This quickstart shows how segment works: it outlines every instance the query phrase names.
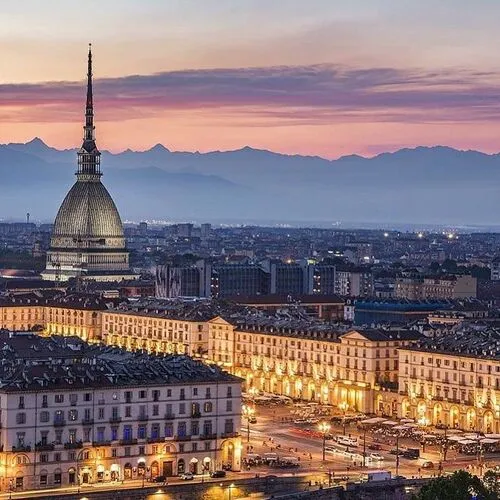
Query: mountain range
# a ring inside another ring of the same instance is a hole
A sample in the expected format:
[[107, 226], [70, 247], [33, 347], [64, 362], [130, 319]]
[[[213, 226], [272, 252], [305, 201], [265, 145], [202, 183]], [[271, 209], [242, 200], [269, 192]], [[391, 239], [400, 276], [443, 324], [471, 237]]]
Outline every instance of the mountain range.
[[[497, 225], [500, 208], [500, 155], [458, 150], [442, 146], [403, 149], [369, 158], [353, 155], [330, 160], [314, 156], [287, 155], [248, 147], [233, 151], [195, 152], [174, 152], [159, 144], [146, 151], [102, 152], [101, 164], [104, 173], [103, 181], [114, 198], [124, 219], [137, 220], [146, 219], [212, 221], [297, 221], [306, 224], [310, 221], [336, 222], [345, 220], [389, 223], [466, 224]], [[26, 143], [0, 144], [0, 218], [23, 218], [28, 211], [34, 220], [52, 221], [63, 198], [73, 181], [76, 164], [76, 149], [58, 150], [36, 138]]]

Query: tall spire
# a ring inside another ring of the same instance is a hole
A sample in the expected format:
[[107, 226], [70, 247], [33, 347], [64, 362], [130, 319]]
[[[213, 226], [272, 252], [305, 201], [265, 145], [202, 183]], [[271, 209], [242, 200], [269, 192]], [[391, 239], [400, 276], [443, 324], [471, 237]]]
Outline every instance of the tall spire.
[[101, 174], [100, 169], [100, 154], [95, 143], [95, 131], [94, 120], [93, 99], [92, 76], [92, 55], [91, 44], [89, 44], [87, 78], [87, 90], [85, 116], [84, 134], [82, 147], [78, 153], [78, 168], [77, 175], [85, 175], [85, 179], [95, 180], [99, 178]]
[[93, 114], [93, 106], [92, 83], [92, 60], [91, 43], [89, 43], [88, 60], [87, 84], [87, 99], [86, 103], [87, 113], [85, 114]]

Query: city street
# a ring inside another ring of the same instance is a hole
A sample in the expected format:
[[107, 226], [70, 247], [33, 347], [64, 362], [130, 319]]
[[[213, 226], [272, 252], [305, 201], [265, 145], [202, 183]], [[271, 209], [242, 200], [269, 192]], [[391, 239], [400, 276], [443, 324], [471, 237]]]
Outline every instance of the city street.
[[[390, 453], [396, 446], [396, 438], [378, 435], [367, 430], [365, 444], [367, 458], [372, 452], [381, 455], [384, 460], [366, 460], [366, 466], [362, 467], [363, 443], [363, 431], [354, 424], [346, 426], [346, 435], [357, 439], [357, 446], [348, 447], [350, 451], [358, 455], [355, 460], [338, 453], [329, 452], [327, 448], [348, 449], [337, 444], [331, 439], [326, 439], [325, 461], [322, 460], [323, 439], [317, 424], [297, 424], [293, 422], [292, 406], [269, 406], [256, 405], [256, 423], [250, 425], [250, 444], [247, 443], [247, 425], [245, 419], [242, 429], [244, 456], [249, 452], [262, 456], [266, 453], [277, 453], [279, 457], [296, 457], [300, 464], [299, 468], [277, 468], [266, 466], [252, 466], [250, 470], [260, 474], [278, 474], [285, 471], [311, 475], [316, 480], [324, 482], [328, 480], [328, 473], [332, 471], [334, 480], [346, 476], [353, 480], [358, 480], [362, 474], [377, 470], [388, 470], [394, 475], [401, 475], [409, 478], [416, 477], [430, 477], [438, 475], [441, 456], [441, 446], [425, 445], [425, 452], [419, 443], [409, 438], [399, 438], [399, 449], [411, 448], [420, 450], [420, 458], [412, 460], [400, 456], [398, 467], [395, 454]], [[459, 469], [469, 468], [473, 473], [479, 473], [477, 456], [460, 454], [456, 451], [450, 449], [447, 454], [447, 460], [441, 464], [443, 474]], [[500, 463], [498, 454], [484, 454], [481, 459], [483, 471]], [[333, 424], [328, 417], [320, 420], [328, 422], [331, 426], [329, 434], [338, 436], [343, 434], [343, 423]], [[374, 450], [369, 449], [375, 444], [380, 449]]]

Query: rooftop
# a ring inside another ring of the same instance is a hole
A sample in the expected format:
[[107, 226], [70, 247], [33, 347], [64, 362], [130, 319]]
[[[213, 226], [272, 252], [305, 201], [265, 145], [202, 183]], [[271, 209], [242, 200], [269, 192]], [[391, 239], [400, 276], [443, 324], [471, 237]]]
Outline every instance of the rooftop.
[[0, 334], [0, 391], [13, 391], [83, 389], [124, 386], [165, 385], [222, 382], [238, 382], [240, 379], [225, 372], [216, 366], [208, 365], [184, 355], [153, 355], [141, 351], [131, 352], [120, 348], [89, 344], [78, 338], [57, 336], [45, 337], [33, 334], [16, 334], [3, 330]]

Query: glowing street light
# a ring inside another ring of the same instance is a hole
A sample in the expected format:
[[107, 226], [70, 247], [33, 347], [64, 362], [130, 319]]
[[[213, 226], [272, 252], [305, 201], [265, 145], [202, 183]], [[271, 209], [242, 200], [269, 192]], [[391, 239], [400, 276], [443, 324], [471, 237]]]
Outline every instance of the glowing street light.
[[255, 409], [252, 407], [247, 405], [243, 405], [242, 408], [242, 413], [247, 419], [247, 443], [251, 442], [250, 441], [250, 423], [251, 417], [255, 415]]
[[349, 407], [348, 403], [345, 400], [338, 405], [339, 409], [343, 412], [343, 433], [345, 436], [346, 432], [346, 414]]
[[326, 436], [329, 432], [331, 428], [330, 424], [324, 421], [320, 423], [319, 423], [318, 427], [323, 436], [322, 447], [322, 457], [323, 463], [325, 460], [325, 454], [326, 440]]

